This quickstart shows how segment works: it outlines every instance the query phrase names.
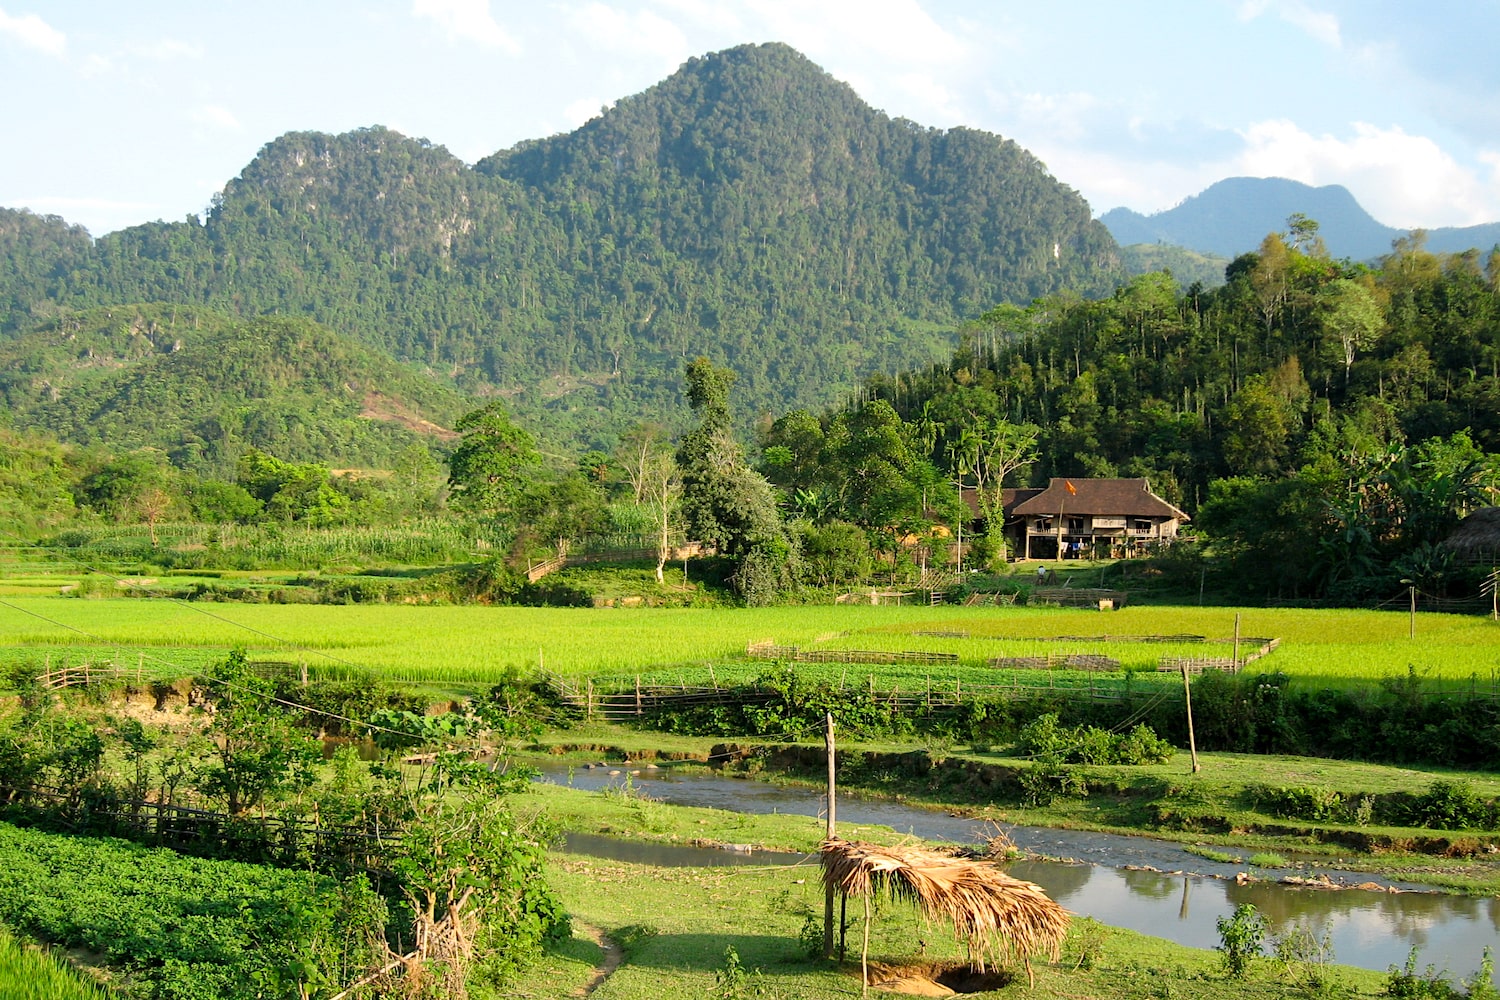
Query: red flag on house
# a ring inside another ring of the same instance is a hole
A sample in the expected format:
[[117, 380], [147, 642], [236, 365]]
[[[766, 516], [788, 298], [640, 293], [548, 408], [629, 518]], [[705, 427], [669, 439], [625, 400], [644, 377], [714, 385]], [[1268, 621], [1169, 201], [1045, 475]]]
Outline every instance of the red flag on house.
[[1071, 481], [1065, 480], [1064, 484], [1065, 488], [1070, 495], [1076, 496], [1077, 492], [1077, 489]]

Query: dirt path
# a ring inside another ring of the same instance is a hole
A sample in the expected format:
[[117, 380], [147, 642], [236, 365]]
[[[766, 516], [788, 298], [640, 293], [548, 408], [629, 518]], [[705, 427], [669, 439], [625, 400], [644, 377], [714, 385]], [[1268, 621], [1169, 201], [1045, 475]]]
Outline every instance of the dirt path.
[[623, 949], [600, 928], [579, 922], [574, 924], [602, 949], [603, 954], [590, 980], [572, 993], [574, 997], [585, 997], [597, 990], [619, 966], [623, 959]]

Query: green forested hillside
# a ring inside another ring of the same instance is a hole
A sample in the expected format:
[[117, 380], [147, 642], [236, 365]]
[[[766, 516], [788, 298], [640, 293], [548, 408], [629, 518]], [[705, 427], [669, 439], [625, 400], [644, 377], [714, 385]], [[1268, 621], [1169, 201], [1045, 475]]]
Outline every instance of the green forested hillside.
[[164, 451], [176, 466], [199, 474], [228, 475], [248, 448], [259, 448], [291, 461], [358, 467], [391, 467], [405, 448], [438, 445], [455, 436], [447, 429], [466, 408], [459, 394], [307, 319], [267, 317], [243, 319], [201, 308], [156, 305], [101, 307], [33, 323], [30, 331], [0, 346], [0, 396], [9, 424], [19, 429], [46, 430], [69, 442], [107, 444], [118, 451], [149, 447]]
[[53, 311], [148, 301], [206, 305], [245, 317], [271, 313], [303, 315], [469, 389], [497, 389], [554, 441], [607, 443], [616, 429], [642, 417], [680, 414], [683, 359], [705, 354], [738, 370], [742, 403], [752, 413], [826, 403], [873, 371], [893, 371], [946, 356], [955, 324], [999, 301], [1023, 302], [1064, 288], [1103, 293], [1120, 273], [1117, 249], [1081, 199], [1014, 143], [973, 130], [938, 131], [886, 117], [785, 45], [745, 46], [691, 61], [669, 80], [621, 103], [577, 132], [498, 153], [471, 170], [441, 147], [376, 127], [336, 136], [293, 132], [274, 141], [226, 187], [205, 220], [139, 226], [93, 242], [55, 218], [0, 212], [0, 332], [13, 334]]
[[[1500, 497], [1500, 253], [1430, 254], [1418, 240], [1401, 241], [1377, 269], [1332, 260], [1305, 219], [1291, 239], [1275, 233], [1229, 266], [1223, 288], [1181, 287], [1165, 273], [1143, 275], [1096, 301], [1066, 294], [1042, 298], [1028, 308], [997, 307], [967, 329], [964, 347], [945, 365], [872, 380], [850, 404], [817, 416], [797, 410], [777, 420], [763, 440], [766, 472], [812, 517], [894, 526], [920, 515], [919, 494], [931, 508], [934, 483], [964, 482], [994, 509], [1000, 485], [1044, 484], [1050, 476], [1147, 477], [1156, 492], [1189, 510], [1228, 589], [1260, 597], [1384, 598], [1414, 581], [1429, 595], [1476, 585], [1473, 573], [1442, 545], [1462, 517]], [[863, 478], [881, 485], [881, 503], [873, 504], [851, 486]]]

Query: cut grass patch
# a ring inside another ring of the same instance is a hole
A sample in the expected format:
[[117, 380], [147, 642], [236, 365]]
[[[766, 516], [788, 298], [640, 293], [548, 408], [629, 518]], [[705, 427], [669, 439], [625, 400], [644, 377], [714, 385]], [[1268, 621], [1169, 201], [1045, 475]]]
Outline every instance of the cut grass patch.
[[[724, 997], [726, 981], [737, 978], [742, 995], [789, 1000], [831, 1000], [859, 994], [860, 921], [853, 907], [843, 966], [808, 958], [808, 944], [821, 940], [823, 893], [816, 868], [658, 868], [554, 854], [547, 876], [575, 918], [574, 940], [546, 956], [513, 985], [511, 994], [541, 1000], [563, 1000], [588, 981], [599, 952], [580, 925], [600, 927], [624, 947], [624, 963], [592, 994], [600, 1000], [659, 1000], [663, 997]], [[1225, 980], [1218, 955], [1085, 920], [1075, 920], [1059, 962], [1035, 961], [1036, 989], [1028, 990], [1024, 969], [999, 993], [1046, 1000], [1083, 997], [1160, 998], [1165, 982], [1178, 1000], [1214, 1000], [1226, 996], [1268, 998], [1285, 996], [1286, 983], [1271, 963], [1261, 963], [1245, 981]], [[960, 962], [964, 955], [946, 928], [921, 921], [908, 908], [884, 904], [871, 926], [871, 966], [888, 971]], [[1347, 995], [1376, 996], [1384, 981], [1380, 973], [1337, 966], [1329, 968], [1330, 984]], [[732, 952], [740, 975], [730, 976], [728, 955]]]

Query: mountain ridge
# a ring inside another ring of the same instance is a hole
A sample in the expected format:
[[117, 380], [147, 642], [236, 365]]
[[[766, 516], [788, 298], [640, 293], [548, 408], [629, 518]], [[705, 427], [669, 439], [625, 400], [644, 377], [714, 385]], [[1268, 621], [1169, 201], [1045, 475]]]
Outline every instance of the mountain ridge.
[[[1098, 217], [1121, 245], [1165, 243], [1229, 258], [1255, 250], [1268, 233], [1284, 230], [1289, 216], [1299, 213], [1320, 223], [1318, 233], [1333, 256], [1370, 261], [1389, 252], [1395, 240], [1410, 237], [1416, 230], [1400, 229], [1376, 221], [1342, 185], [1313, 186], [1283, 178], [1232, 177], [1221, 180], [1170, 209], [1146, 215], [1119, 206]], [[1427, 248], [1435, 253], [1460, 253], [1471, 249], [1486, 252], [1500, 242], [1500, 222], [1467, 227], [1443, 227], [1425, 230]]]
[[680, 388], [683, 361], [702, 353], [738, 370], [740, 404], [751, 412], [829, 404], [873, 372], [900, 370], [942, 359], [955, 343], [957, 326], [1000, 301], [1023, 303], [1064, 288], [1107, 294], [1122, 272], [1116, 244], [1080, 197], [1012, 141], [974, 130], [930, 130], [877, 111], [793, 49], [774, 44], [743, 46], [696, 58], [652, 88], [626, 98], [575, 132], [521, 143], [468, 167], [442, 147], [376, 126], [337, 135], [291, 131], [272, 141], [224, 188], [202, 223], [154, 223], [107, 235], [87, 246], [59, 219], [0, 217], [0, 338], [38, 308], [82, 308], [132, 302], [183, 302], [250, 316], [271, 312], [305, 315], [475, 394], [503, 393], [519, 414], [558, 438], [602, 446], [627, 422], [684, 413]]

